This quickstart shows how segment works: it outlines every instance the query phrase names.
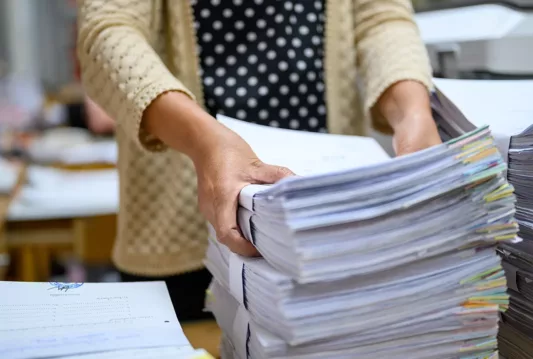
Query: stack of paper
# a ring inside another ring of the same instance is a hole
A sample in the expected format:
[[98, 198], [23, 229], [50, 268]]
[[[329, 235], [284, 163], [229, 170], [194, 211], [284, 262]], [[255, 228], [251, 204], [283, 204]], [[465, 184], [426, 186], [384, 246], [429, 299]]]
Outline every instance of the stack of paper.
[[504, 261], [504, 268], [506, 273], [511, 296], [511, 307], [503, 317], [504, 323], [500, 332], [500, 343], [501, 351], [507, 359], [522, 358], [533, 359], [533, 183], [533, 104], [530, 99], [533, 88], [533, 80], [508, 81], [436, 80], [437, 91], [432, 100], [434, 110], [443, 138], [454, 138], [484, 124], [489, 124], [508, 165], [507, 178], [514, 187], [517, 199], [516, 219], [520, 225], [520, 235], [524, 241], [514, 244], [502, 244], [499, 249]]
[[60, 283], [56, 282], [44, 283], [0, 282], [0, 359], [30, 359], [46, 358], [115, 359], [119, 358], [130, 359], [213, 359], [205, 351], [193, 349], [184, 334], [174, 312], [171, 300], [164, 282], [120, 283]]
[[[388, 357], [431, 358], [489, 358], [496, 354], [496, 338], [499, 310], [507, 306], [506, 281], [494, 247], [496, 243], [515, 240], [518, 227], [514, 219], [514, 194], [502, 175], [506, 167], [486, 127], [444, 144], [412, 155], [390, 159], [374, 148], [377, 144], [368, 139], [292, 132], [293, 142], [281, 141], [273, 131], [287, 137], [286, 130], [254, 128], [222, 118], [224, 123], [242, 135], [261, 158], [273, 159], [272, 151], [283, 155], [284, 164], [301, 174], [296, 168], [301, 163], [312, 163], [318, 174], [309, 174], [284, 180], [273, 186], [247, 186], [241, 192], [238, 218], [242, 232], [261, 252], [263, 259], [244, 259], [217, 244], [213, 230], [205, 264], [214, 276], [207, 304], [225, 333], [223, 350], [238, 358], [384, 358]], [[328, 142], [333, 137], [338, 137], [352, 144], [338, 149], [339, 158], [337, 170], [319, 151], [326, 153], [328, 158], [336, 158]], [[274, 143], [270, 133], [278, 142], [303, 147], [296, 156], [283, 145], [263, 149], [263, 143]], [[328, 168], [321, 174], [319, 168]]]

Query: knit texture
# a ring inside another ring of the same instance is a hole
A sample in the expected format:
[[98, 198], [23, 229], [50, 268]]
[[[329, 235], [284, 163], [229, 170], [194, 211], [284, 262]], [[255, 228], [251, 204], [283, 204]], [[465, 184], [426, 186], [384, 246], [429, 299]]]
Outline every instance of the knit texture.
[[[113, 260], [118, 268], [129, 273], [150, 276], [161, 276], [182, 273], [200, 268], [207, 243], [206, 223], [197, 210], [196, 179], [193, 165], [186, 157], [170, 149], [142, 129], [141, 120], [143, 112], [151, 102], [166, 91], [181, 91], [203, 105], [203, 90], [199, 77], [192, 9], [189, 0], [78, 0], [79, 10], [78, 53], [82, 68], [82, 78], [88, 95], [117, 121], [116, 135], [119, 146], [120, 204], [117, 239], [114, 247]], [[369, 110], [388, 87], [401, 80], [416, 80], [431, 88], [431, 73], [428, 58], [414, 22], [410, 0], [328, 0], [326, 4], [325, 49], [324, 59], [328, 130], [333, 133], [365, 135], [368, 126], [367, 121]], [[373, 126], [383, 131], [389, 130], [387, 124], [377, 118]], [[361, 92], [357, 91], [357, 83], [361, 83]]]

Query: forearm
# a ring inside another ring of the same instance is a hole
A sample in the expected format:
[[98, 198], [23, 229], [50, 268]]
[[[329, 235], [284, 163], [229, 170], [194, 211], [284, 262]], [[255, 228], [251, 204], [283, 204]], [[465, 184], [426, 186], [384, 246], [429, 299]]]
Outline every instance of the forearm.
[[145, 110], [142, 121], [142, 127], [149, 133], [155, 136], [168, 146], [188, 156], [194, 161], [205, 155], [209, 148], [217, 139], [217, 132], [222, 126], [211, 116], [206, 112], [193, 100], [187, 95], [181, 92], [173, 91], [163, 94], [153, 101], [151, 105]]

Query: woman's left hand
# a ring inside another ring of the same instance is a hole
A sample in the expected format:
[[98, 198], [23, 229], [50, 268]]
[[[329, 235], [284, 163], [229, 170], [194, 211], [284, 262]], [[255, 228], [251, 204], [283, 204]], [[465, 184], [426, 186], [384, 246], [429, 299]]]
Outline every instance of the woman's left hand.
[[424, 85], [416, 81], [407, 80], [398, 82], [388, 88], [382, 95], [372, 110], [374, 116], [380, 117], [385, 119], [393, 130], [393, 144], [395, 152], [399, 156], [414, 152], [442, 143], [436, 125], [432, 116], [430, 104], [429, 92]]

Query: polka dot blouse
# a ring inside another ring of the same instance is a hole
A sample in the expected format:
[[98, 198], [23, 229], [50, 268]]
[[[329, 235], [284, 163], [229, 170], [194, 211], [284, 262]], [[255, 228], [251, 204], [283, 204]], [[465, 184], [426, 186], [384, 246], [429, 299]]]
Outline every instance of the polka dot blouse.
[[212, 115], [223, 114], [246, 121], [270, 126], [311, 131], [326, 132], [326, 111], [324, 93], [323, 58], [324, 0], [191, 0], [193, 5], [206, 107]]

